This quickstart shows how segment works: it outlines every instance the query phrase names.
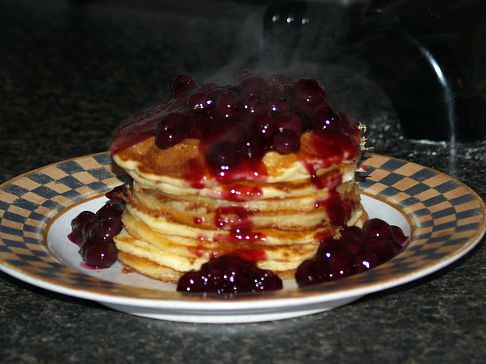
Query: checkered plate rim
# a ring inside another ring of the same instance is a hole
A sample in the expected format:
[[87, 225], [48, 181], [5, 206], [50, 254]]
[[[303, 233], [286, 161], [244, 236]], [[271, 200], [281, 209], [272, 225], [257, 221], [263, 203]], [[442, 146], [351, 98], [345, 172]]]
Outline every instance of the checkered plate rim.
[[142, 307], [166, 307], [191, 308], [196, 301], [201, 310], [264, 308], [303, 305], [364, 295], [412, 281], [445, 267], [470, 251], [481, 239], [485, 231], [486, 222], [484, 202], [474, 191], [456, 179], [430, 168], [402, 160], [372, 153], [365, 162], [368, 172], [366, 180], [360, 184], [364, 194], [387, 203], [402, 212], [408, 219], [412, 229], [411, 242], [405, 251], [390, 261], [368, 272], [352, 276], [342, 280], [299, 289], [260, 294], [242, 294], [232, 298], [215, 296], [187, 295], [177, 292], [149, 289], [108, 282], [87, 275], [64, 264], [53, 256], [48, 249], [44, 238], [49, 225], [55, 218], [74, 205], [99, 195], [119, 184], [125, 177], [113, 166], [108, 152], [102, 152], [55, 163], [23, 174], [0, 185], [0, 270], [28, 283], [65, 294], [107, 303], [134, 305]]

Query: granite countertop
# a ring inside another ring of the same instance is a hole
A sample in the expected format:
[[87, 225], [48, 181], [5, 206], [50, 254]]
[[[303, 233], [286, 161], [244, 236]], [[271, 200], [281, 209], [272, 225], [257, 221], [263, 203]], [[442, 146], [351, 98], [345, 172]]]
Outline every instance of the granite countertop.
[[[463, 362], [478, 363], [486, 361], [486, 271], [484, 267], [486, 252], [483, 240], [475, 249], [457, 262], [434, 274], [409, 284], [371, 295], [330, 312], [276, 322], [228, 325], [184, 324], [139, 318], [108, 309], [95, 303], [54, 293], [32, 286], [0, 273], [0, 356], [2, 363], [71, 362], [292, 362]], [[229, 15], [219, 20], [195, 16], [189, 9], [186, 18], [181, 18], [177, 9], [170, 8], [166, 10], [134, 7], [129, 0], [118, 7], [109, 2], [52, 1], [46, 4], [23, 0], [0, 2], [0, 32], [2, 52], [0, 65], [0, 183], [23, 172], [57, 161], [107, 149], [114, 129], [129, 114], [167, 97], [167, 83], [177, 73], [221, 77], [222, 66], [230, 64], [229, 71], [255, 60], [249, 49], [246, 54], [225, 39], [234, 33], [234, 21]], [[486, 142], [455, 145], [412, 142], [403, 139], [393, 113], [384, 107], [383, 112], [359, 111], [359, 116], [368, 120], [370, 128], [369, 137], [377, 152], [433, 167], [463, 181], [486, 198]], [[234, 8], [247, 14], [241, 24], [250, 27], [261, 14], [261, 7], [251, 3]], [[253, 34], [242, 32], [238, 37], [254, 42]], [[237, 53], [241, 64], [229, 58]], [[210, 25], [218, 21], [217, 32]], [[236, 11], [232, 17], [242, 19]]]

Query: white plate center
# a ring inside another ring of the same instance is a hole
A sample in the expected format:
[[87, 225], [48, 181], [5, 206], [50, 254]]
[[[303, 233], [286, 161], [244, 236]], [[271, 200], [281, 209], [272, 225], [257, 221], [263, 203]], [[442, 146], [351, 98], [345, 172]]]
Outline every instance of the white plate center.
[[[91, 269], [82, 264], [81, 256], [78, 253], [78, 246], [71, 242], [67, 237], [71, 230], [71, 221], [81, 212], [86, 210], [96, 212], [106, 201], [106, 197], [100, 197], [75, 206], [67, 211], [57, 218], [51, 226], [47, 235], [48, 247], [54, 256], [66, 265], [71, 267], [86, 274], [97, 278], [115, 283], [160, 290], [175, 290], [175, 285], [155, 280], [134, 272], [128, 273], [123, 271], [123, 267], [121, 263], [117, 262], [109, 268], [105, 269]], [[399, 211], [393, 207], [383, 202], [368, 196], [362, 195], [362, 201], [363, 205], [370, 217], [376, 217], [384, 220], [391, 224], [399, 226], [403, 230], [406, 235], [410, 235], [410, 228], [404, 215]], [[286, 290], [296, 288], [296, 283], [292, 280], [288, 280], [283, 283]]]

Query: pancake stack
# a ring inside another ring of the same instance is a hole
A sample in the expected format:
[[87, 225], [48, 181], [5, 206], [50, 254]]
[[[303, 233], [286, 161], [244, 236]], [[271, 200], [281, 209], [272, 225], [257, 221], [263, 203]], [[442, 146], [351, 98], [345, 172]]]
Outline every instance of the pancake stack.
[[[283, 150], [273, 139], [257, 152], [241, 152], [238, 146], [242, 135], [248, 135], [247, 130], [255, 130], [255, 118], [238, 116], [238, 122], [204, 135], [185, 125], [186, 133], [167, 145], [159, 140], [168, 116], [179, 115], [199, 115], [202, 111], [209, 115], [207, 110], [192, 109], [188, 106], [193, 90], [177, 97], [186, 101], [173, 106], [158, 107], [157, 112], [149, 112], [121, 128], [115, 138], [122, 147], [112, 148], [114, 162], [133, 178], [133, 185], [126, 197], [126, 205], [122, 220], [124, 228], [115, 238], [119, 261], [139, 272], [159, 280], [175, 282], [186, 272], [198, 269], [212, 258], [227, 254], [231, 254], [256, 262], [258, 267], [271, 270], [283, 278], [290, 278], [301, 263], [315, 254], [321, 239], [338, 234], [341, 225], [357, 225], [364, 215], [360, 202], [359, 189], [354, 178], [359, 159], [360, 132], [344, 114], [335, 114], [343, 125], [340, 134], [329, 135], [317, 132], [308, 126], [299, 128], [297, 148]], [[238, 152], [238, 162], [221, 157], [228, 149], [220, 146], [232, 142]], [[132, 142], [126, 143], [127, 129]], [[218, 145], [221, 154], [214, 157]]]

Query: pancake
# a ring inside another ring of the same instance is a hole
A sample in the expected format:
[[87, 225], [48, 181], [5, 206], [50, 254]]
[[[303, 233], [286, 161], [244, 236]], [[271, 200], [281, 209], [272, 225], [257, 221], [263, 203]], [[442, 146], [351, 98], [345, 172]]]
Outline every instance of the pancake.
[[[124, 264], [132, 268], [138, 272], [147, 276], [163, 281], [173, 283], [177, 283], [181, 275], [181, 273], [170, 268], [156, 263], [149, 259], [144, 258], [136, 255], [132, 255], [126, 252], [120, 251], [118, 257], [119, 260]], [[283, 279], [288, 279], [293, 278], [294, 270], [279, 272], [279, 276]]]
[[[280, 99], [289, 101], [290, 112], [246, 112], [240, 103], [245, 102], [243, 85], [238, 86], [238, 103], [224, 110], [234, 116], [221, 116], [217, 104], [223, 97], [231, 94], [235, 88], [214, 88], [208, 93], [204, 86], [181, 96], [167, 106], [138, 120], [131, 120], [117, 131], [112, 149], [113, 160], [133, 178], [132, 187], [125, 197], [126, 205], [122, 218], [124, 229], [114, 238], [121, 262], [145, 275], [164, 281], [175, 282], [186, 272], [197, 270], [211, 259], [228, 253], [256, 263], [259, 268], [271, 270], [284, 278], [290, 277], [301, 263], [315, 254], [321, 239], [338, 234], [342, 226], [359, 224], [366, 216], [360, 204], [359, 189], [354, 177], [360, 157], [360, 131], [345, 114], [337, 114], [325, 109], [329, 119], [324, 126], [314, 125], [317, 116], [307, 116], [293, 106], [298, 93]], [[322, 115], [321, 108], [328, 103], [324, 98], [314, 101], [315, 115]], [[213, 97], [211, 103], [201, 104], [193, 103], [205, 95]], [[268, 91], [257, 100], [271, 100], [275, 91]], [[262, 126], [274, 127], [270, 138]]]
[[[253, 226], [259, 228], [266, 228], [277, 227], [281, 230], [303, 230], [316, 227], [328, 221], [329, 217], [326, 211], [324, 203], [329, 196], [329, 192], [325, 191], [319, 194], [289, 199], [283, 199], [261, 200], [257, 203], [248, 201], [237, 205], [230, 201], [223, 201], [219, 203], [207, 198], [185, 198], [179, 199], [169, 198], [151, 190], [137, 190], [136, 194], [130, 196], [130, 206], [139, 210], [151, 216], [156, 216], [177, 224], [204, 229], [225, 229], [224, 222], [228, 220], [240, 219], [244, 216], [249, 217], [258, 214], [258, 219], [252, 219]], [[337, 189], [344, 203], [352, 205], [359, 199], [359, 190], [354, 182], [340, 185]]]

